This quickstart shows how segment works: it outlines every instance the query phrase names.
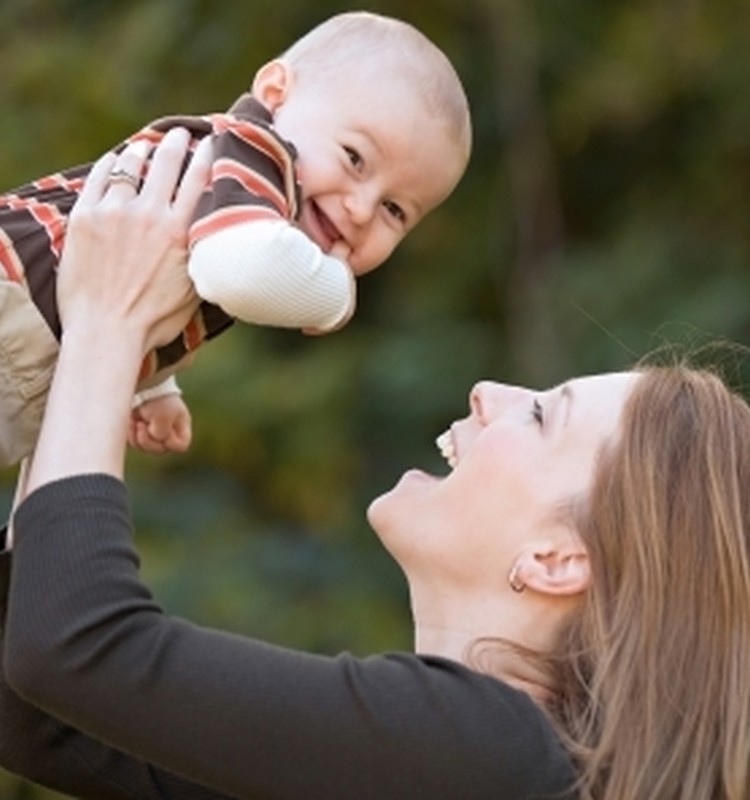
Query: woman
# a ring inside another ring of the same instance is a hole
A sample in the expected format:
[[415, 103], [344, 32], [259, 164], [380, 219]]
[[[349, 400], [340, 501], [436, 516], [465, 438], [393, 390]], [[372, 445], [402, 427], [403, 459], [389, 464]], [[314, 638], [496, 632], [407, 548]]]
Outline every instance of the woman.
[[[142, 352], [177, 329], [193, 302], [180, 270], [180, 237], [196, 178], [169, 203], [181, 152], [177, 141], [161, 148], [140, 196], [126, 185], [107, 186], [108, 162], [98, 165], [82, 196], [61, 270], [59, 292], [65, 335], [26, 499], [16, 511], [14, 554], [4, 633], [3, 739], [0, 756], [8, 767], [82, 797], [259, 798], [551, 798], [737, 800], [748, 796], [750, 596], [747, 487], [750, 483], [750, 409], [712, 376], [680, 367], [587, 377], [542, 393], [485, 382], [473, 387], [468, 417], [454, 423], [440, 443], [452, 471], [441, 479], [412, 470], [368, 509], [372, 526], [403, 569], [412, 595], [416, 654], [396, 653], [361, 659], [303, 654], [165, 618], [139, 579], [122, 476], [128, 406]], [[101, 285], [71, 293], [77, 269], [94, 259], [100, 265]], [[82, 442], [66, 422], [72, 411], [89, 421], [88, 438]], [[139, 155], [127, 151], [114, 167], [138, 174]], [[106, 213], [107, 234], [91, 223]]]

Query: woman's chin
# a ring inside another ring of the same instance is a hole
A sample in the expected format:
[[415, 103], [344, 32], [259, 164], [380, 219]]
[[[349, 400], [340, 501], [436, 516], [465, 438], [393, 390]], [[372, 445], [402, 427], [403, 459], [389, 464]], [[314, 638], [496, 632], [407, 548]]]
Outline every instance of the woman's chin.
[[378, 496], [372, 500], [366, 510], [366, 516], [370, 525], [379, 536], [379, 529], [383, 514], [382, 509], [383, 505], [387, 503], [387, 499], [390, 492], [387, 492]]
[[384, 544], [395, 535], [395, 531], [402, 529], [410, 532], [414, 528], [416, 508], [423, 496], [423, 490], [440, 482], [440, 478], [417, 469], [411, 469], [404, 473], [394, 487], [375, 498], [368, 507], [366, 513], [369, 524]]

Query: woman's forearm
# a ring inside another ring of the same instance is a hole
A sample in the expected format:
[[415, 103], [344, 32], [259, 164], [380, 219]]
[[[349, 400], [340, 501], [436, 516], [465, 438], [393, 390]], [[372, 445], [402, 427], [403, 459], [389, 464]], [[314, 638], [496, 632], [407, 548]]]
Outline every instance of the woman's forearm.
[[[133, 800], [134, 796], [142, 800], [172, 798], [183, 800], [226, 800], [227, 796], [182, 779], [98, 741], [65, 724], [21, 699], [7, 684], [4, 667], [0, 669], [0, 766], [26, 779], [83, 800]], [[11, 552], [0, 552], [0, 666], [5, 664], [5, 621], [8, 587], [10, 582]]]
[[100, 472], [119, 477], [123, 474], [127, 424], [141, 352], [139, 338], [122, 335], [122, 328], [105, 329], [100, 324], [95, 331], [80, 325], [65, 333], [51, 389], [41, 433], [28, 477], [27, 492], [51, 481], [77, 474]]
[[190, 140], [185, 131], [171, 130], [156, 150], [139, 193], [128, 183], [111, 181], [112, 169], [136, 177], [143, 173], [147, 152], [133, 144], [116, 159], [104, 157], [93, 167], [71, 215], [57, 282], [57, 294], [63, 332], [59, 357], [46, 408], [45, 417], [29, 475], [27, 493], [48, 482], [76, 474], [96, 472], [122, 476], [128, 416], [143, 354], [156, 345], [170, 341], [182, 329], [199, 302], [186, 271], [186, 246], [189, 221], [206, 180], [210, 158], [209, 143], [198, 148], [179, 186], [175, 188]]

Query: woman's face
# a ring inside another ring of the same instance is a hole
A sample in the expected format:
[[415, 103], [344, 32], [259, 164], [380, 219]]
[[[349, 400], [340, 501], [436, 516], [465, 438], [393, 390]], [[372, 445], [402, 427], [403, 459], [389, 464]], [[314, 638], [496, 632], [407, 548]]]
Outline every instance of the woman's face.
[[478, 581], [484, 570], [496, 582], [498, 569], [527, 542], [545, 535], [561, 503], [587, 490], [591, 483], [596, 457], [602, 445], [616, 435], [623, 407], [638, 377], [636, 372], [606, 374], [575, 379], [544, 392], [490, 382], [476, 383], [469, 396], [470, 415], [453, 423], [437, 442], [451, 469], [443, 478], [417, 470], [409, 470], [392, 490], [376, 499], [367, 512], [371, 525], [406, 572], [443, 570]]

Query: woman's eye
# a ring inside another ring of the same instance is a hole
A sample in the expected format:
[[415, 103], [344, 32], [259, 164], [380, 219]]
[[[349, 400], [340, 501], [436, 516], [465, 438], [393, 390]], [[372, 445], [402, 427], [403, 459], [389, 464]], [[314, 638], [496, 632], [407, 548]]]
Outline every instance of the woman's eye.
[[536, 399], [534, 399], [532, 409], [532, 416], [535, 422], [541, 427], [544, 423], [544, 410], [540, 402]]
[[343, 148], [352, 166], [359, 170], [363, 164], [363, 159], [357, 151], [350, 147], [344, 146]]
[[406, 223], [406, 215], [402, 208], [396, 203], [392, 201], [384, 201], [383, 205], [390, 216], [402, 223]]

